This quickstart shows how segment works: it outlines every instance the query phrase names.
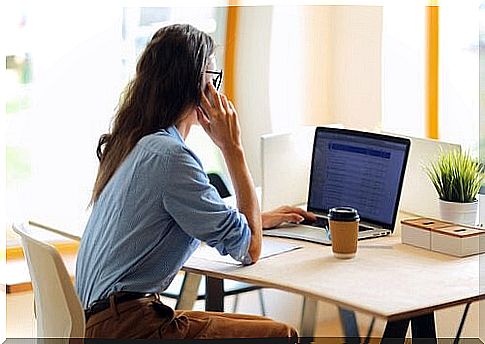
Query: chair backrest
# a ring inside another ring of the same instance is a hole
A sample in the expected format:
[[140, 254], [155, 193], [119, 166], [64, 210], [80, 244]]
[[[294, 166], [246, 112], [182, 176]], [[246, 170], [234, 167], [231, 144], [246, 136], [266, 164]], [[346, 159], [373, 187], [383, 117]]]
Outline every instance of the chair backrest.
[[52, 246], [43, 242], [37, 238], [34, 231], [30, 226], [23, 224], [13, 224], [13, 231], [20, 235], [32, 282], [37, 318], [37, 337], [47, 337], [80, 338], [84, 337], [85, 327], [85, 323], [84, 312], [80, 302], [65, 266], [57, 250]]
[[214, 186], [218, 192], [221, 198], [225, 198], [231, 196], [231, 194], [225, 182], [222, 177], [218, 173], [212, 172], [211, 173], [207, 173], [209, 180], [210, 184]]

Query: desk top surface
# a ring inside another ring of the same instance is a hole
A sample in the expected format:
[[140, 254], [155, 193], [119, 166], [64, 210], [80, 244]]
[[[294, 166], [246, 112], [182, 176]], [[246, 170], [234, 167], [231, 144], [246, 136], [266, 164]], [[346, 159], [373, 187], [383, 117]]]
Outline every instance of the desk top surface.
[[[184, 266], [184, 270], [203, 274], [214, 277], [234, 279], [293, 292], [390, 320], [407, 318], [450, 306], [485, 298], [485, 289], [480, 290], [480, 275], [485, 276], [485, 255], [458, 258], [401, 244], [399, 236], [359, 241], [357, 256], [349, 260], [340, 260], [333, 257], [331, 247], [298, 241], [304, 248], [260, 260], [256, 265], [244, 267], [217, 262], [198, 257], [191, 257]], [[264, 240], [289, 240], [285, 239], [267, 238]]]
[[[184, 264], [184, 270], [214, 277], [232, 279], [293, 292], [393, 321], [411, 317], [435, 310], [485, 298], [485, 254], [459, 258], [406, 245], [400, 242], [399, 225], [393, 236], [359, 241], [357, 254], [355, 258], [348, 260], [341, 260], [333, 257], [331, 247], [300, 241], [265, 237], [265, 240], [289, 241], [304, 246], [300, 249], [260, 260], [257, 264], [245, 267], [193, 256]], [[71, 239], [79, 239], [76, 233]], [[400, 214], [401, 219], [407, 214]]]

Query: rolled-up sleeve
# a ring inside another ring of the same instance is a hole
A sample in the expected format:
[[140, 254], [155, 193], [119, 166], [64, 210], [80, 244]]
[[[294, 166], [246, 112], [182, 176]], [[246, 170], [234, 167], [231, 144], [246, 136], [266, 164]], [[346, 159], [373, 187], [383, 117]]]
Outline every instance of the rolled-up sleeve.
[[248, 251], [251, 238], [251, 233], [245, 216], [236, 209], [228, 207], [219, 195], [217, 191], [209, 182], [207, 175], [203, 170], [201, 163], [191, 151], [184, 147], [177, 147], [171, 153], [167, 163], [166, 173], [168, 178], [163, 178], [168, 181], [164, 187], [162, 198], [164, 207], [177, 223], [183, 231], [217, 249], [221, 255], [229, 255], [244, 264], [250, 264], [251, 260]]

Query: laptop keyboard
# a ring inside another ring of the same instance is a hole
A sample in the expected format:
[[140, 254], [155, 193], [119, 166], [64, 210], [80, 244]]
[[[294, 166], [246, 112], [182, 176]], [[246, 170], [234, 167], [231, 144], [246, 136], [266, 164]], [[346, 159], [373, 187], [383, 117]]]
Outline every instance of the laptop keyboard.
[[[283, 225], [282, 227], [264, 231], [262, 235], [277, 237], [287, 238], [307, 241], [327, 245], [331, 245], [331, 234], [328, 228], [328, 219], [324, 217], [317, 217], [317, 221], [308, 221], [306, 220], [300, 223], [301, 226], [292, 224], [286, 227]], [[372, 238], [378, 236], [383, 236], [389, 234], [389, 231], [374, 232], [374, 228], [369, 226], [360, 224], [359, 227], [359, 240]]]
[[305, 225], [322, 228], [326, 228], [328, 225], [328, 220], [325, 218], [321, 217], [317, 217], [317, 220], [313, 222], [314, 221], [306, 220], [306, 219], [302, 222], [299, 224]]
[[[299, 224], [320, 228], [328, 228], [328, 219], [323, 217], [317, 217], [317, 220], [315, 221], [305, 220]], [[371, 230], [374, 228], [367, 226], [363, 225], [359, 225], [359, 232]]]

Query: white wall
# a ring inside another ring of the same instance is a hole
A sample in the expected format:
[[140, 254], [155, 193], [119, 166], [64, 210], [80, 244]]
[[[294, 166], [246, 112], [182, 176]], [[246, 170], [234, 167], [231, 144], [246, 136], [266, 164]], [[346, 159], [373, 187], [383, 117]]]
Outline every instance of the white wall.
[[248, 164], [256, 185], [260, 185], [261, 176], [259, 139], [261, 135], [271, 131], [269, 96], [269, 88], [270, 48], [272, 13], [272, 7], [260, 6], [256, 7], [242, 7], [239, 13], [239, 26], [237, 32], [237, 46], [235, 66], [235, 78], [236, 82], [235, 89], [236, 96], [234, 102], [239, 115], [242, 134], [242, 142], [245, 148]]
[[301, 86], [305, 91], [300, 103], [304, 110], [301, 120], [304, 124], [317, 124], [340, 123], [347, 127], [353, 127], [363, 129], [373, 129], [381, 124], [381, 116], [382, 18], [382, 7], [376, 6], [305, 6], [300, 8], [303, 14], [304, 34], [302, 38], [305, 53], [302, 65], [305, 71]]
[[330, 112], [333, 122], [343, 124], [347, 127], [353, 127], [361, 129], [373, 129], [381, 125], [381, 77], [382, 7], [372, 6], [333, 6], [331, 14], [332, 59], [330, 63], [330, 76], [329, 89]]
[[381, 53], [382, 31], [382, 8], [374, 6], [254, 6], [241, 8], [240, 12], [237, 43], [235, 103], [239, 113], [243, 139], [249, 166], [256, 184], [260, 185], [261, 180], [260, 159], [260, 136], [265, 133], [287, 131], [298, 125], [306, 124], [319, 125], [333, 123], [341, 123], [348, 127], [371, 129], [381, 126]]
[[305, 80], [304, 58], [305, 54], [303, 42], [305, 35], [304, 14], [301, 6], [273, 6], [270, 48], [269, 88], [270, 106], [271, 132], [287, 131], [297, 125], [303, 113], [303, 109], [302, 105], [304, 97], [303, 87]]
[[302, 7], [304, 28], [303, 30], [304, 36], [301, 38], [303, 42], [302, 48], [305, 53], [304, 58], [304, 62], [300, 65], [304, 69], [305, 75], [304, 83], [302, 86], [304, 97], [302, 100], [303, 114], [301, 120], [301, 124], [310, 125], [327, 124], [332, 122], [331, 103], [332, 75], [333, 68], [332, 64], [334, 52], [333, 47], [334, 36], [331, 29], [333, 20], [333, 6], [306, 6]]

